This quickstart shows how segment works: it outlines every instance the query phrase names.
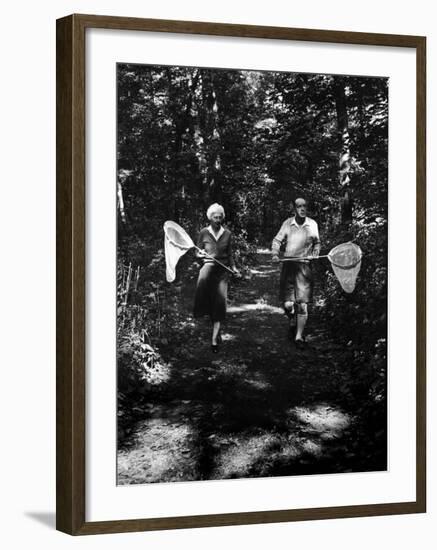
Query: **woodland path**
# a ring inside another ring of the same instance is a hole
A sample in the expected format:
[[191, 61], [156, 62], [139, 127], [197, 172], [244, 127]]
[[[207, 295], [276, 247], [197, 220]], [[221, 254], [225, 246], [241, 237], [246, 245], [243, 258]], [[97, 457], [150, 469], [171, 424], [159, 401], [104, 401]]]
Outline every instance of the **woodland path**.
[[372, 449], [364, 449], [366, 438], [355, 412], [345, 401], [341, 389], [352, 383], [353, 371], [344, 359], [348, 342], [333, 342], [320, 320], [316, 306], [310, 314], [307, 329], [308, 347], [299, 351], [287, 338], [287, 320], [277, 301], [279, 270], [270, 263], [270, 254], [259, 253], [249, 281], [237, 281], [230, 286], [227, 322], [222, 331], [223, 343], [218, 354], [210, 352], [210, 327], [208, 323], [195, 324], [190, 316], [194, 289], [186, 293], [184, 299], [188, 321], [168, 344], [160, 348], [163, 358], [173, 365], [170, 379], [160, 398], [144, 405], [143, 416], [135, 425], [118, 452], [118, 484], [257, 477], [361, 471], [372, 469], [368, 459]]

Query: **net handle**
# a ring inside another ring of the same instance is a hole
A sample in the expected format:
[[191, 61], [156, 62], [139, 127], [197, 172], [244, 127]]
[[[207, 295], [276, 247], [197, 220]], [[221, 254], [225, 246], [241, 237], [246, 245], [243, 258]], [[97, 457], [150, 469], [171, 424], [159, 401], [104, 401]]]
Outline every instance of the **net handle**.
[[[352, 269], [360, 263], [362, 259], [362, 253], [360, 253], [359, 259], [351, 265], [345, 266], [338, 264], [332, 259], [331, 254], [333, 249], [326, 255], [321, 255], [316, 257], [312, 256], [300, 257], [296, 257], [284, 258], [280, 259], [280, 262], [294, 261], [305, 260], [316, 260], [322, 258], [328, 258], [331, 264], [339, 269], [343, 269], [347, 270]], [[354, 241], [350, 241], [350, 245], [351, 243]]]
[[316, 257], [312, 256], [302, 257], [297, 257], [283, 258], [278, 261], [282, 262], [292, 261], [307, 260], [315, 260], [323, 258], [329, 258], [329, 255], [320, 255]]
[[361, 257], [354, 263], [350, 265], [346, 266], [341, 265], [334, 262], [331, 258], [329, 254], [327, 255], [321, 255], [317, 257], [296, 257], [279, 259], [281, 263], [293, 261], [295, 262], [305, 260], [315, 260], [323, 258], [328, 258], [331, 264], [338, 268], [347, 270], [351, 269], [355, 267], [362, 261]]
[[230, 273], [234, 275], [234, 273], [231, 269], [215, 258], [209, 254], [203, 249], [201, 249], [195, 245], [194, 244], [194, 248], [201, 252], [211, 259], [226, 270]]

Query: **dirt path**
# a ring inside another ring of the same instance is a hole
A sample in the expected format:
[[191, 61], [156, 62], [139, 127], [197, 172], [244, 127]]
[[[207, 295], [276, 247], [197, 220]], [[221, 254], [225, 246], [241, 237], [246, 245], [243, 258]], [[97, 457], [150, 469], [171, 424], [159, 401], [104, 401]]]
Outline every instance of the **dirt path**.
[[144, 418], [139, 421], [118, 454], [118, 484], [132, 484], [153, 482], [326, 473], [367, 470], [366, 463], [357, 455], [360, 444], [355, 428], [357, 419], [342, 403], [340, 385], [347, 383], [351, 375], [346, 364], [340, 360], [344, 345], [329, 340], [316, 312], [311, 313], [308, 325], [308, 348], [298, 351], [287, 339], [287, 321], [277, 302], [279, 271], [271, 265], [268, 254], [258, 254], [258, 265], [252, 269], [250, 281], [236, 282], [230, 290], [227, 323], [222, 332], [224, 342], [217, 356], [210, 352], [210, 327], [207, 323], [197, 326], [189, 315], [193, 295], [186, 296], [187, 322], [171, 343], [161, 349], [162, 356], [174, 365], [170, 382], [158, 400], [144, 406]]

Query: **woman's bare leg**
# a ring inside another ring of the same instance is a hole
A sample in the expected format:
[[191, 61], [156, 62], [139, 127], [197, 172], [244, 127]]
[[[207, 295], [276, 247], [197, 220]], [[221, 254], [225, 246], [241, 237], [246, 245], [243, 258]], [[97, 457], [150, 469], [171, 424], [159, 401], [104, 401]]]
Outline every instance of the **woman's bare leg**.
[[217, 345], [217, 339], [220, 329], [220, 321], [217, 321], [213, 322], [212, 343], [213, 345]]

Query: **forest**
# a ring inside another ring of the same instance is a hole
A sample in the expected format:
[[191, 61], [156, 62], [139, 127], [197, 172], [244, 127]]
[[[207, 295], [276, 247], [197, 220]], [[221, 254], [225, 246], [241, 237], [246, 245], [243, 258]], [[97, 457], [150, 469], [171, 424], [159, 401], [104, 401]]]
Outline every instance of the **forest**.
[[[388, 174], [388, 79], [376, 77], [125, 64], [117, 64], [117, 269], [118, 483], [132, 483], [379, 470], [386, 469]], [[277, 302], [278, 270], [270, 265], [269, 247], [282, 222], [293, 214], [293, 202], [298, 196], [308, 200], [309, 216], [318, 222], [323, 255], [336, 245], [351, 240], [360, 246], [364, 257], [354, 293], [344, 293], [326, 259], [315, 262], [315, 297], [308, 323], [310, 347], [299, 354], [286, 339], [286, 322]], [[208, 325], [194, 322], [191, 309], [199, 264], [191, 251], [180, 260], [176, 282], [166, 283], [163, 224], [167, 219], [177, 222], [195, 239], [200, 229], [207, 225], [206, 210], [213, 201], [222, 204], [226, 213], [225, 225], [233, 231], [236, 264], [244, 277], [230, 282], [228, 320], [223, 351], [217, 359], [208, 355]]]

